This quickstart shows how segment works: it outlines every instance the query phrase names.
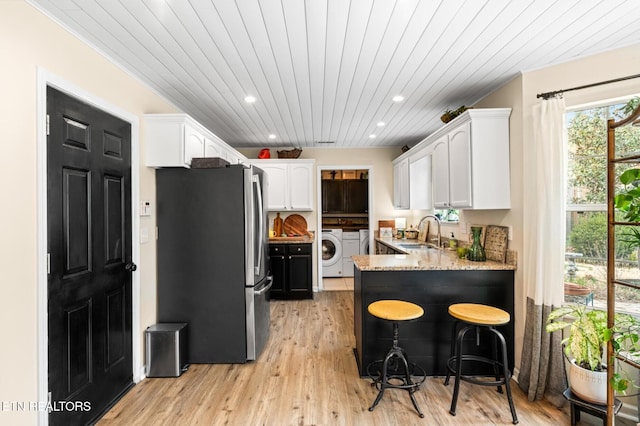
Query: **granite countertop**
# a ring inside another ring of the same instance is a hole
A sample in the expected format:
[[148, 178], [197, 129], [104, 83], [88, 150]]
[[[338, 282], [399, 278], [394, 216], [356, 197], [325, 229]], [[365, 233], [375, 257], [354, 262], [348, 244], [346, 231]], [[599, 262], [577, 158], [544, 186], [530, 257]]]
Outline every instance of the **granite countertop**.
[[315, 232], [311, 231], [310, 232], [311, 235], [298, 236], [280, 237], [269, 237], [269, 244], [307, 244], [315, 242]]
[[492, 261], [476, 262], [458, 258], [455, 250], [428, 248], [413, 249], [399, 246], [402, 244], [419, 243], [415, 240], [398, 240], [394, 238], [376, 238], [374, 239], [407, 254], [377, 255], [361, 255], [352, 257], [355, 265], [362, 271], [420, 270], [516, 270], [516, 265]]

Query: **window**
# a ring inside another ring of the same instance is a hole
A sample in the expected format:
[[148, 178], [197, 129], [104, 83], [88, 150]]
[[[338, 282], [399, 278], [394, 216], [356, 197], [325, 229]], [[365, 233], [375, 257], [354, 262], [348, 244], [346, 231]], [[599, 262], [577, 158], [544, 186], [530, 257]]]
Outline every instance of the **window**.
[[[568, 111], [566, 115], [567, 143], [567, 183], [565, 285], [565, 301], [584, 303], [606, 309], [607, 210], [607, 120], [625, 118], [639, 99], [635, 98], [625, 103], [619, 103], [580, 110]], [[640, 278], [638, 250], [625, 241], [625, 234], [630, 231], [618, 226], [616, 233], [617, 268], [630, 278]], [[632, 132], [622, 138], [617, 146], [626, 152], [640, 151], [640, 132]], [[640, 300], [634, 292], [627, 293], [623, 291], [616, 294], [616, 305], [623, 310], [634, 310], [632, 305], [640, 304]]]
[[434, 214], [439, 218], [441, 222], [452, 222], [457, 223], [459, 220], [459, 210], [455, 209], [444, 209], [440, 210], [436, 209], [435, 211], [434, 209]]

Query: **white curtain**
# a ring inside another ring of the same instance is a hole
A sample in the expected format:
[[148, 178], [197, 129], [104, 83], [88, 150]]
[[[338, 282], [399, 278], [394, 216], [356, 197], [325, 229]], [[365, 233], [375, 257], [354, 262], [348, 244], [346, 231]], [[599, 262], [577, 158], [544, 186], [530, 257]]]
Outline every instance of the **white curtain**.
[[527, 299], [525, 331], [519, 378], [519, 385], [531, 401], [541, 399], [544, 395], [559, 406], [562, 402], [561, 393], [565, 388], [564, 370], [560, 344], [560, 333], [549, 334], [545, 330], [546, 319], [553, 308], [561, 305], [564, 297], [563, 288], [565, 237], [565, 200], [566, 146], [564, 134], [564, 119], [565, 105], [562, 97], [542, 101], [533, 107], [532, 118], [534, 142], [524, 147], [524, 181], [525, 201], [523, 217], [524, 223], [524, 254], [522, 264]]

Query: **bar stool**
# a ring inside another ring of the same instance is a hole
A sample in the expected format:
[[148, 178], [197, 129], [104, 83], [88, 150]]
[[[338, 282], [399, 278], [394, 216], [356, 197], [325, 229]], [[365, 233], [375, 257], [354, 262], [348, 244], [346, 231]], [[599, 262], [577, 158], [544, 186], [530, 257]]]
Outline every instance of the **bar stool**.
[[[448, 371], [444, 384], [448, 385], [451, 374], [455, 374], [455, 384], [450, 411], [450, 415], [456, 415], [456, 408], [460, 385], [460, 380], [484, 386], [497, 386], [498, 392], [502, 393], [502, 385], [506, 386], [507, 396], [514, 424], [518, 423], [516, 412], [512, 397], [510, 384], [511, 374], [508, 367], [507, 348], [504, 337], [495, 327], [509, 323], [510, 315], [505, 311], [495, 307], [480, 304], [462, 303], [450, 305], [448, 309], [449, 314], [457, 320], [453, 327], [450, 357], [447, 363]], [[462, 347], [465, 335], [470, 330], [474, 329], [476, 333], [476, 341], [479, 346], [480, 328], [487, 330], [494, 335], [493, 354], [493, 359], [473, 354], [462, 354]], [[483, 380], [462, 374], [462, 364], [465, 360], [493, 365], [496, 381]], [[497, 352], [498, 341], [501, 359], [499, 361]], [[459, 325], [463, 326], [458, 332]], [[502, 375], [499, 373], [502, 368]]]
[[[413, 363], [409, 363], [406, 352], [398, 346], [398, 321], [405, 321], [414, 320], [424, 315], [424, 310], [419, 306], [409, 302], [397, 300], [379, 300], [368, 305], [368, 312], [378, 318], [393, 322], [393, 344], [384, 359], [375, 361], [367, 366], [367, 372], [373, 381], [372, 385], [379, 389], [379, 393], [368, 411], [373, 411], [382, 398], [387, 388], [408, 390], [413, 405], [421, 418], [425, 418], [415, 399], [414, 393], [426, 379], [426, 373], [422, 368]], [[418, 376], [417, 382], [412, 380], [412, 376]]]

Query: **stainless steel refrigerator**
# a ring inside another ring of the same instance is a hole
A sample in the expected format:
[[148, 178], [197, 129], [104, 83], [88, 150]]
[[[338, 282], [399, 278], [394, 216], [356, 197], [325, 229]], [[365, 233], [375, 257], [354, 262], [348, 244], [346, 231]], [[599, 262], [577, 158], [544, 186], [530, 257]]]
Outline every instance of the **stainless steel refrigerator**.
[[240, 363], [257, 359], [268, 339], [270, 318], [268, 292], [272, 280], [268, 274], [267, 243], [268, 243], [266, 174], [254, 166], [232, 165], [220, 168], [200, 169], [166, 168], [156, 170], [157, 218], [157, 283], [157, 313], [159, 322], [188, 322], [188, 349], [187, 358], [189, 363]]

